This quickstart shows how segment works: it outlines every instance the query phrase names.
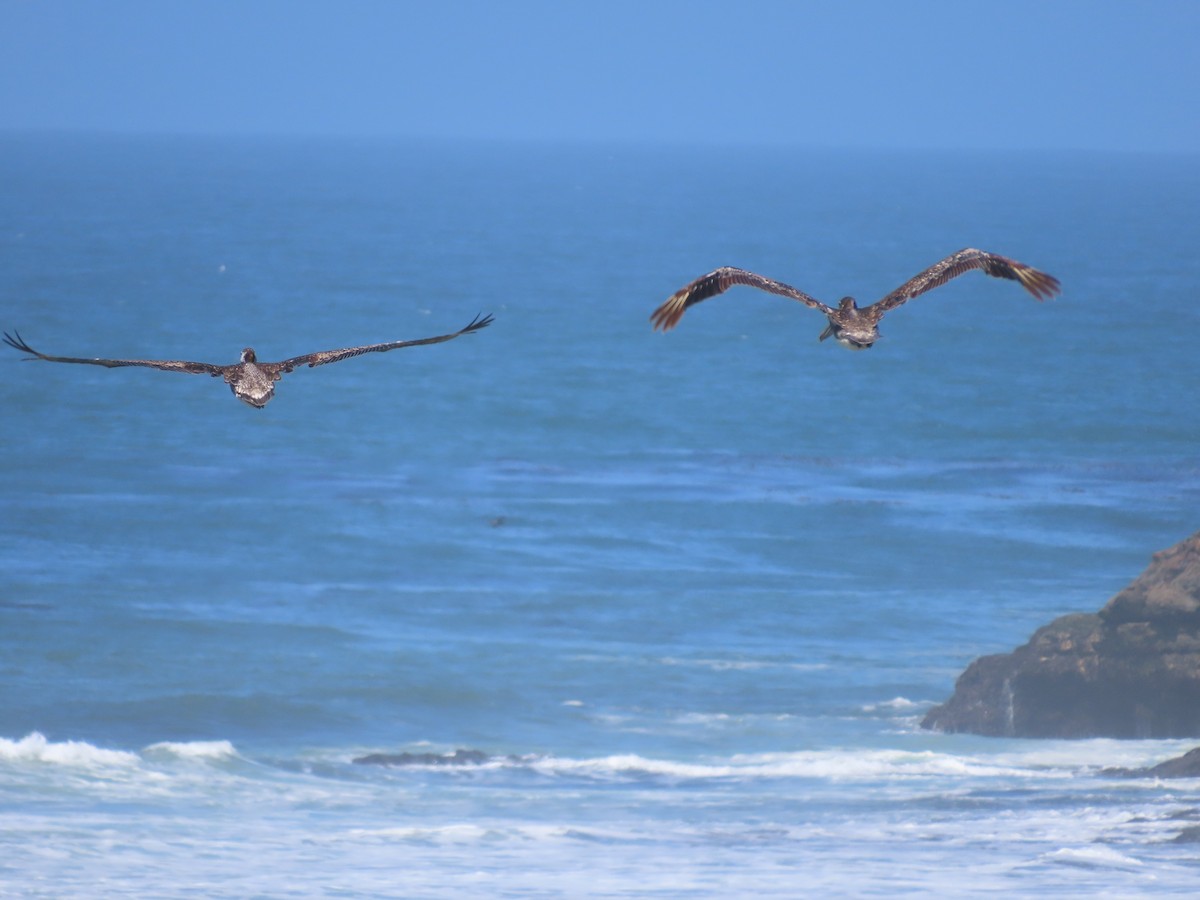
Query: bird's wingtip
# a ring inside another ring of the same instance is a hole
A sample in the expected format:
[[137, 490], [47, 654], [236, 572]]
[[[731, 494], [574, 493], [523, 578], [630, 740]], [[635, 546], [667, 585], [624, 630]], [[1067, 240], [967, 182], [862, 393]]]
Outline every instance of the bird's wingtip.
[[3, 332], [3, 339], [4, 343], [20, 351], [36, 356], [36, 352], [22, 339], [18, 331], [15, 328], [11, 336], [8, 332]]
[[1031, 269], [1022, 273], [1022, 283], [1038, 302], [1043, 302], [1053, 298], [1061, 293], [1061, 283], [1057, 278], [1046, 273]]
[[485, 314], [479, 313], [474, 318], [463, 330], [464, 333], [476, 331], [489, 326], [493, 322], [494, 317], [491, 313]]
[[686, 308], [683, 293], [677, 293], [666, 301], [651, 314], [650, 319], [654, 331], [668, 332], [678, 325]]

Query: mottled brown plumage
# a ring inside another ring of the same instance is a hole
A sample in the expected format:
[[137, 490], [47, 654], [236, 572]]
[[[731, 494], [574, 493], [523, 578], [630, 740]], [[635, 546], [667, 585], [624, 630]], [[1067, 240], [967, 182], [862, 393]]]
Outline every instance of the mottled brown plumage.
[[697, 279], [674, 294], [650, 315], [654, 330], [668, 331], [676, 326], [686, 310], [697, 303], [720, 294], [737, 285], [744, 285], [793, 299], [822, 312], [830, 322], [818, 340], [833, 336], [840, 344], [851, 349], [867, 349], [879, 338], [878, 323], [886, 312], [972, 269], [978, 269], [990, 276], [1018, 281], [1039, 302], [1058, 294], [1061, 286], [1056, 278], [1012, 259], [975, 248], [966, 248], [936, 263], [870, 306], [859, 308], [853, 297], [844, 297], [836, 308], [828, 306], [794, 287], [749, 271], [732, 267], [722, 267]]
[[178, 360], [167, 360], [80, 358], [50, 356], [34, 350], [15, 331], [13, 337], [4, 332], [3, 339], [6, 344], [29, 355], [28, 359], [39, 359], [52, 362], [91, 364], [110, 368], [136, 366], [195, 374], [222, 376], [237, 398], [256, 408], [263, 408], [274, 396], [274, 385], [282, 376], [301, 366], [315, 367], [340, 361], [371, 352], [382, 352], [407, 347], [444, 342], [489, 326], [493, 316], [477, 317], [467, 326], [454, 333], [426, 338], [368, 345], [312, 353], [273, 363], [258, 362], [254, 349], [243, 349], [239, 364], [219, 365]]

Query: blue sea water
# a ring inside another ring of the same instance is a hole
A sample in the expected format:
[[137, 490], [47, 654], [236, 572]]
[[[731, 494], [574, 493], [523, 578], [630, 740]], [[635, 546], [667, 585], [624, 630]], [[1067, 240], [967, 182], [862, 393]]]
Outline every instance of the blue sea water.
[[[924, 732], [917, 723], [975, 656], [1008, 651], [1059, 614], [1097, 610], [1160, 550], [1199, 529], [1200, 159], [1170, 156], [848, 153], [737, 148], [5, 135], [0, 142], [0, 324], [49, 354], [233, 361], [248, 343], [264, 358], [454, 331], [482, 311], [496, 322], [475, 336], [285, 375], [267, 409], [251, 410], [210, 377], [0, 359], [0, 896], [578, 897], [1191, 895], [1200, 876], [1200, 852], [1171, 838], [1200, 819], [1200, 783], [1112, 779], [1101, 768], [1150, 764], [1194, 746], [1190, 741], [1027, 741]], [[887, 316], [879, 345], [861, 354], [816, 341], [825, 321], [804, 307], [742, 288], [694, 308], [670, 335], [652, 333], [648, 314], [678, 286], [720, 264], [750, 267], [833, 302], [847, 292], [868, 303], [963, 245], [1000, 251], [1060, 277], [1063, 296], [1039, 305], [1013, 284], [969, 274]], [[362, 765], [368, 753], [450, 754], [461, 748], [483, 754], [463, 764]]]

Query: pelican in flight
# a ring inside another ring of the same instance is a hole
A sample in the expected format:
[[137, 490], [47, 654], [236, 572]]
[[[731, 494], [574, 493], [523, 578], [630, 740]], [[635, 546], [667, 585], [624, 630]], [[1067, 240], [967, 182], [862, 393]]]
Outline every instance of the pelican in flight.
[[879, 339], [878, 324], [884, 314], [917, 296], [939, 286], [972, 269], [979, 269], [989, 276], [1017, 281], [1040, 302], [1060, 292], [1060, 283], [1056, 278], [1022, 263], [994, 253], [967, 247], [945, 258], [912, 278], [874, 304], [860, 308], [853, 297], [844, 297], [835, 309], [789, 285], [734, 266], [719, 268], [697, 279], [681, 289], [654, 311], [650, 318], [655, 330], [668, 331], [677, 325], [687, 309], [697, 303], [720, 294], [736, 285], [744, 285], [793, 299], [822, 312], [828, 318], [828, 325], [818, 338], [822, 341], [832, 336], [842, 345], [853, 350], [868, 349]]
[[316, 352], [272, 363], [259, 361], [253, 348], [243, 349], [239, 363], [223, 365], [177, 360], [78, 358], [46, 355], [33, 349], [15, 331], [12, 336], [4, 332], [3, 339], [6, 344], [29, 355], [25, 359], [38, 359], [54, 362], [89, 364], [111, 368], [137, 366], [176, 372], [221, 376], [238, 399], [256, 408], [263, 408], [274, 397], [274, 383], [298, 367], [306, 365], [311, 368], [374, 352], [384, 352], [400, 348], [444, 342], [486, 327], [492, 322], [492, 315], [477, 316], [469, 325], [454, 333], [420, 339], [399, 341]]

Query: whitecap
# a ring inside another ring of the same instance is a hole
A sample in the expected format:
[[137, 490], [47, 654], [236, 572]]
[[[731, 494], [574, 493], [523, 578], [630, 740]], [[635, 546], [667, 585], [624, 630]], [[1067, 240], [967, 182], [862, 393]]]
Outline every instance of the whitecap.
[[372, 828], [355, 828], [346, 832], [346, 836], [353, 840], [383, 840], [412, 841], [426, 843], [472, 843], [499, 836], [499, 832], [488, 827], [472, 823], [451, 823], [441, 825], [395, 826]]
[[727, 713], [718, 712], [714, 713], [688, 712], [679, 714], [673, 717], [672, 721], [677, 724], [684, 725], [700, 725], [705, 726], [724, 725], [730, 722], [734, 717]]
[[[926, 751], [833, 749], [735, 755], [727, 758], [687, 761], [651, 758], [635, 754], [617, 754], [601, 757], [577, 759], [550, 756], [524, 761], [533, 769], [547, 775], [605, 778], [653, 778], [699, 780], [709, 779], [806, 778], [846, 781], [936, 778], [1027, 777], [1035, 773], [1029, 768], [1001, 763], [991, 760]], [[1040, 777], [1071, 777], [1069, 770], [1058, 773], [1037, 772]]]
[[893, 699], [877, 703], [864, 705], [861, 709], [865, 712], [870, 713], [881, 711], [910, 711], [925, 706], [932, 705], [931, 701], [914, 701], [904, 697], [898, 696]]
[[1073, 771], [1109, 768], [1135, 768], [1152, 765], [1185, 752], [1195, 746], [1195, 741], [1186, 739], [1136, 740], [1105, 738], [1094, 738], [1079, 740], [1043, 740], [1018, 742], [1017, 746], [997, 751], [992, 757], [998, 764], [1019, 766], [1034, 769], [1060, 769]]
[[100, 748], [85, 742], [70, 741], [52, 742], [39, 732], [34, 732], [17, 741], [0, 738], [0, 760], [9, 760], [21, 762], [36, 762], [76, 767], [119, 766], [137, 765], [138, 760], [137, 754]]
[[699, 763], [689, 763], [648, 758], [635, 754], [620, 754], [605, 757], [578, 759], [554, 757], [546, 757], [531, 761], [529, 767], [544, 774], [559, 775], [582, 775], [595, 777], [614, 776], [655, 776], [679, 778], [708, 778], [728, 776], [736, 773], [735, 768], [727, 765]]
[[1139, 868], [1145, 865], [1142, 861], [1107, 847], [1095, 846], [1064, 848], [1045, 854], [1041, 857], [1042, 861], [1085, 868], [1108, 868], [1131, 869]]
[[699, 727], [711, 729], [743, 729], [749, 727], [760, 728], [793, 721], [798, 717], [790, 713], [778, 712], [749, 713], [701, 712], [692, 711], [679, 713], [671, 716], [668, 721], [671, 725], [687, 727]]
[[180, 759], [203, 760], [222, 760], [238, 757], [238, 752], [229, 740], [216, 740], [214, 741], [168, 742], [159, 742], [144, 748], [143, 755], [149, 758], [157, 758], [168, 757]]

